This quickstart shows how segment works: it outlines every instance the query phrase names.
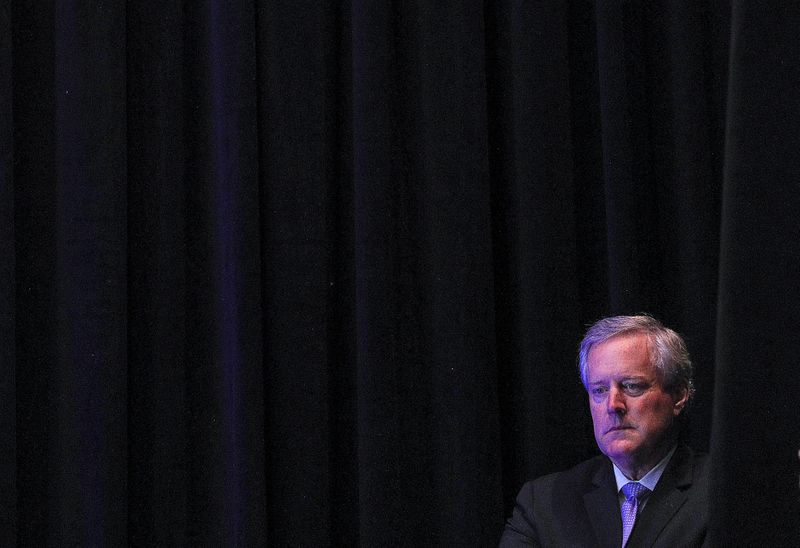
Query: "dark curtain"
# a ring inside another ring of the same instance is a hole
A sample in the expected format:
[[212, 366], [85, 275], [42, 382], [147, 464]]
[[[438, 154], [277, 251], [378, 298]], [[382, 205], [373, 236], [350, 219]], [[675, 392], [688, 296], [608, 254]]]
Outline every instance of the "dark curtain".
[[597, 452], [575, 362], [576, 346], [587, 324], [607, 314], [650, 312], [685, 335], [695, 362], [698, 390], [686, 439], [713, 459], [710, 539], [717, 545], [795, 546], [799, 538], [800, 342], [800, 6], [692, 0], [651, 2], [459, 2], [164, 1], [14, 0], [0, 4], [0, 524], [2, 546], [492, 546], [523, 480], [569, 466]]
[[715, 463], [712, 476], [713, 495], [724, 505], [711, 513], [713, 538], [721, 545], [797, 545], [800, 541], [800, 487], [797, 483], [800, 453], [800, 373], [795, 363], [800, 353], [800, 163], [800, 43], [792, 29], [800, 29], [800, 5], [776, 2], [767, 9], [753, 2], [733, 5], [725, 147], [725, 160], [717, 318], [717, 358], [711, 450]]

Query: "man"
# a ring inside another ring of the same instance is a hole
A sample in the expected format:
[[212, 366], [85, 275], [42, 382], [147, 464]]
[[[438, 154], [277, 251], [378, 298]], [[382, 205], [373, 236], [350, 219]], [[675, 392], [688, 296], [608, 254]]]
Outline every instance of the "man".
[[513, 514], [507, 523], [499, 546], [620, 547], [662, 546], [669, 547], [703, 546], [706, 542], [708, 490], [706, 460], [678, 441], [682, 413], [693, 395], [692, 366], [685, 344], [679, 335], [650, 316], [618, 316], [600, 320], [589, 329], [580, 345], [579, 364], [581, 379], [587, 391], [596, 442], [603, 455], [584, 462], [567, 471], [549, 475], [524, 485], [518, 496]]

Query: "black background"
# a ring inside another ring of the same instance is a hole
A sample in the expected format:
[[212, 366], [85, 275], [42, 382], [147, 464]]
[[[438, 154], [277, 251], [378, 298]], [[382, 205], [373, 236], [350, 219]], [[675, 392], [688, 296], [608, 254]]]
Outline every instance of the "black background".
[[0, 545], [492, 546], [523, 480], [571, 465], [597, 452], [574, 357], [585, 326], [605, 315], [648, 311], [685, 335], [696, 366], [698, 397], [691, 411], [689, 440], [713, 456], [710, 536], [715, 545], [795, 545], [800, 535], [798, 486], [800, 281], [800, 6], [691, 0], [651, 2], [324, 2], [10, 1], [0, 9]]

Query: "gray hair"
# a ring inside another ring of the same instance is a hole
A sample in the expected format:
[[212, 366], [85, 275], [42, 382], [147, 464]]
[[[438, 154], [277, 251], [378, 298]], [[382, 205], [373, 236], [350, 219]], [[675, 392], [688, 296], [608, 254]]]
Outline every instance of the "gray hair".
[[589, 328], [580, 344], [578, 359], [581, 382], [587, 387], [587, 359], [592, 348], [612, 338], [623, 334], [642, 333], [648, 337], [651, 360], [659, 374], [665, 389], [673, 393], [685, 388], [690, 401], [695, 391], [693, 380], [693, 367], [684, 340], [677, 333], [649, 315], [638, 315], [634, 316], [617, 316], [601, 319]]

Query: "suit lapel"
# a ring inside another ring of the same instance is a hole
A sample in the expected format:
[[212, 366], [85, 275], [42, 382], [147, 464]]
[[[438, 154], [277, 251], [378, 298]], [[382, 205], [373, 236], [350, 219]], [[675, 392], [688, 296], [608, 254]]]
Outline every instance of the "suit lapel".
[[627, 546], [629, 548], [633, 548], [637, 546], [652, 546], [663, 529], [686, 500], [687, 496], [686, 488], [692, 484], [691, 451], [685, 447], [679, 447], [675, 453], [644, 509], [638, 517]]
[[608, 460], [603, 459], [592, 480], [592, 484], [584, 495], [584, 504], [594, 531], [598, 546], [619, 548], [622, 539], [621, 520], [615, 482], [611, 465]]

